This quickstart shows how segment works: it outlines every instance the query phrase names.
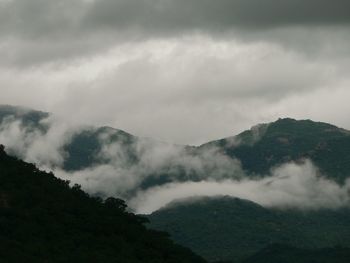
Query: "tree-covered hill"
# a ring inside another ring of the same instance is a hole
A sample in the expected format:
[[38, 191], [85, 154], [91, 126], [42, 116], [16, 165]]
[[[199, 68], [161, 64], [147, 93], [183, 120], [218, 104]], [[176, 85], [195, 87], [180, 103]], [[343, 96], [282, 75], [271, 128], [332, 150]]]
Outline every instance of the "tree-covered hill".
[[180, 262], [189, 263], [201, 263], [205, 261], [187, 249], [173, 243], [164, 233], [146, 229], [144, 219], [126, 211], [125, 203], [119, 199], [110, 198], [104, 201], [89, 196], [81, 190], [79, 186], [70, 187], [68, 182], [55, 178], [53, 174], [38, 170], [33, 164], [29, 164], [7, 155], [1, 145], [0, 150], [0, 262], [9, 263], [34, 262], [38, 263], [63, 262], [85, 262], [97, 263], [116, 262], [121, 263], [125, 262], [174, 263]]
[[266, 175], [272, 167], [288, 162], [308, 158], [327, 176], [342, 183], [346, 178], [350, 177], [350, 131], [342, 129], [330, 124], [308, 120], [297, 120], [286, 118], [267, 124], [258, 125], [236, 136], [215, 141], [203, 145], [198, 148], [204, 150], [213, 146], [217, 147], [227, 155], [233, 158], [237, 158], [241, 161], [243, 169], [249, 174], [258, 175]]
[[350, 262], [350, 249], [341, 247], [328, 248], [316, 249], [305, 249], [297, 248], [289, 246], [277, 244], [273, 244], [263, 249], [257, 253], [253, 256], [243, 262], [244, 263], [343, 263]]
[[249, 201], [228, 197], [198, 197], [176, 201], [166, 207], [155, 212], [149, 216], [151, 228], [169, 232], [175, 241], [190, 248], [195, 252], [211, 261], [218, 260], [240, 261], [256, 253], [268, 245], [278, 243], [309, 249], [329, 247], [340, 245], [350, 247], [350, 209], [309, 211], [281, 210], [268, 209]]

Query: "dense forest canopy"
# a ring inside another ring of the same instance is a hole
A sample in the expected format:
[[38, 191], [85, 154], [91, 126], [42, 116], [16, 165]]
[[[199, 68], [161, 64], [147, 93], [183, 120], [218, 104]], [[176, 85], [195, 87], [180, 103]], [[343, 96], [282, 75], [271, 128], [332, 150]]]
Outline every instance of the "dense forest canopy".
[[0, 151], [0, 254], [1, 262], [11, 263], [34, 262], [88, 262], [95, 263], [116, 262], [120, 263], [145, 262], [153, 263], [167, 262], [202, 263], [206, 262], [187, 249], [173, 243], [166, 233], [146, 229], [144, 224], [147, 220], [126, 211], [126, 205], [121, 199], [109, 198], [103, 201], [99, 198], [91, 197], [81, 190], [78, 185], [70, 187], [69, 182], [55, 178], [53, 174], [38, 170], [35, 165], [23, 162], [6, 154], [2, 145]]

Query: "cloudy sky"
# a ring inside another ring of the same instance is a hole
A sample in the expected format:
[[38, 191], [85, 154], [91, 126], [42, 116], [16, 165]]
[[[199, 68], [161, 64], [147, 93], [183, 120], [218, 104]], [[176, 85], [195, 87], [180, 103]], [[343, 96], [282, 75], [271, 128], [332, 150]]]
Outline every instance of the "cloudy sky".
[[344, 0], [100, 0], [0, 0], [0, 104], [19, 105], [52, 112], [70, 121], [112, 126], [123, 129], [137, 135], [157, 138], [171, 142], [197, 144], [213, 139], [233, 135], [257, 123], [273, 121], [279, 117], [309, 118], [329, 122], [350, 129], [350, 102], [350, 1]]

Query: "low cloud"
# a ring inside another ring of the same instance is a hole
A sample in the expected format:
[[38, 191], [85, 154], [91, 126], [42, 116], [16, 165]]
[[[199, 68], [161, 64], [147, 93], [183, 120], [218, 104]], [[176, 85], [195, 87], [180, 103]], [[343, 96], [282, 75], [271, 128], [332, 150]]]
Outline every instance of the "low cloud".
[[0, 142], [5, 145], [9, 153], [13, 154], [29, 162], [35, 163], [40, 167], [50, 169], [61, 166], [63, 165], [64, 159], [66, 154], [63, 149], [64, 145], [68, 143], [72, 137], [75, 131], [82, 128], [72, 126], [67, 123], [58, 120], [51, 116], [43, 119], [36, 125], [30, 124], [26, 125], [19, 119], [12, 116], [4, 119], [0, 124]]
[[[102, 132], [98, 133], [98, 140], [101, 146], [98, 152], [94, 153], [90, 165], [80, 170], [69, 172], [63, 169], [64, 160], [69, 157], [65, 147], [73, 140], [75, 135], [87, 130], [94, 128], [65, 123], [61, 120], [50, 116], [39, 121], [37, 125], [24, 123], [19, 119], [12, 116], [4, 119], [0, 126], [0, 142], [6, 146], [9, 152], [14, 154], [27, 161], [36, 163], [41, 169], [52, 170], [60, 178], [71, 181], [71, 184], [80, 184], [84, 190], [93, 195], [104, 197], [112, 196], [126, 199], [132, 209], [139, 213], [150, 213], [166, 205], [174, 200], [195, 196], [210, 196], [227, 195], [250, 200], [266, 207], [283, 208], [312, 209], [329, 208], [336, 209], [350, 204], [350, 180], [341, 185], [321, 175], [317, 168], [308, 159], [301, 163], [290, 163], [284, 164], [271, 170], [270, 174], [252, 177], [244, 173], [238, 160], [232, 159], [213, 146], [209, 146], [202, 148], [188, 147], [170, 144], [146, 138], [137, 138], [126, 133], [109, 128], [104, 128]], [[252, 127], [253, 139], [258, 139], [263, 134], [265, 126]], [[235, 144], [239, 143], [238, 139]]]
[[100, 141], [102, 147], [101, 151], [97, 154], [96, 158], [104, 163], [98, 164], [83, 170], [74, 172], [67, 172], [59, 169], [54, 172], [60, 177], [69, 180], [73, 183], [79, 184], [90, 193], [106, 197], [111, 196], [116, 196], [128, 199], [132, 198], [136, 193], [142, 189], [146, 189], [155, 185], [160, 185], [170, 182], [201, 181], [209, 179], [216, 180], [221, 180], [225, 178], [240, 178], [244, 175], [239, 162], [223, 154], [216, 148], [208, 148], [204, 151], [196, 151], [187, 147], [165, 143], [145, 138], [135, 138], [133, 142], [124, 144], [123, 139], [113, 143], [109, 136], [114, 136], [115, 131], [110, 134], [101, 134]]
[[94, 152], [90, 164], [80, 170], [68, 172], [64, 170], [64, 161], [70, 157], [65, 147], [71, 143], [75, 136], [85, 131], [96, 130], [95, 128], [73, 125], [51, 117], [43, 119], [38, 124], [45, 126], [44, 130], [39, 129], [42, 126], [26, 125], [13, 117], [5, 118], [0, 127], [0, 142], [5, 145], [9, 152], [27, 161], [36, 163], [41, 169], [52, 170], [58, 177], [68, 180], [73, 184], [79, 184], [91, 194], [104, 197], [115, 196], [128, 199], [141, 189], [146, 189], [157, 184], [163, 184], [167, 182], [194, 181], [200, 181], [210, 178], [214, 180], [220, 180], [224, 178], [240, 178], [243, 174], [239, 161], [227, 157], [214, 147], [203, 151], [197, 151], [193, 148], [166, 143], [146, 138], [139, 138], [111, 128], [105, 128], [103, 132], [98, 133], [98, 140], [101, 147], [98, 152]]
[[128, 203], [139, 213], [144, 214], [148, 214], [165, 206], [173, 200], [196, 196], [218, 196], [225, 195], [250, 200], [266, 207], [278, 208], [282, 209], [289, 208], [307, 210], [322, 209], [320, 208], [335, 209], [350, 205], [350, 182], [348, 180], [342, 187], [333, 181], [326, 179], [320, 175], [317, 169], [310, 161], [306, 160], [303, 164], [289, 163], [281, 166], [272, 170], [270, 176], [260, 179], [251, 179], [215, 181], [211, 180], [199, 182], [173, 183], [138, 193], [138, 196], [133, 199]]

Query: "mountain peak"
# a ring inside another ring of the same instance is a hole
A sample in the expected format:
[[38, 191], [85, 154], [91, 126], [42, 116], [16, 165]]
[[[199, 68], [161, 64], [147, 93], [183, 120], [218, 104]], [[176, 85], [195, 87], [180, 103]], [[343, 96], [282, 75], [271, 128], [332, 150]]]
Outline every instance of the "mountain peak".
[[269, 137], [284, 136], [288, 136], [297, 137], [304, 136], [308, 137], [317, 135], [318, 136], [342, 136], [345, 134], [350, 134], [350, 131], [340, 128], [334, 125], [323, 122], [317, 122], [309, 119], [299, 120], [288, 118], [280, 118], [273, 122], [267, 123], [261, 123], [253, 126], [248, 130], [246, 130], [235, 136], [228, 137], [217, 141], [209, 142], [208, 145], [216, 144], [220, 146], [226, 145], [231, 146], [248, 145], [252, 146], [265, 136]]
[[280, 118], [274, 122], [272, 122], [268, 125], [283, 126], [290, 126], [288, 127], [295, 126], [307, 128], [317, 127], [318, 128], [328, 128], [341, 129], [333, 125], [328, 123], [322, 122], [314, 121], [310, 119], [303, 119], [299, 120], [291, 118]]
[[350, 147], [350, 131], [338, 127], [324, 122], [316, 122], [308, 119], [304, 120], [297, 120], [290, 118], [281, 118], [273, 122], [259, 124], [235, 136], [207, 143], [199, 147], [203, 150], [211, 147], [215, 147], [228, 156], [240, 160], [243, 169], [249, 174], [261, 175], [262, 176], [269, 174], [271, 168], [288, 162], [296, 162], [302, 159], [309, 159], [317, 166], [324, 175], [337, 181], [342, 182], [350, 176], [349, 172], [350, 168], [350, 156], [348, 155]]

